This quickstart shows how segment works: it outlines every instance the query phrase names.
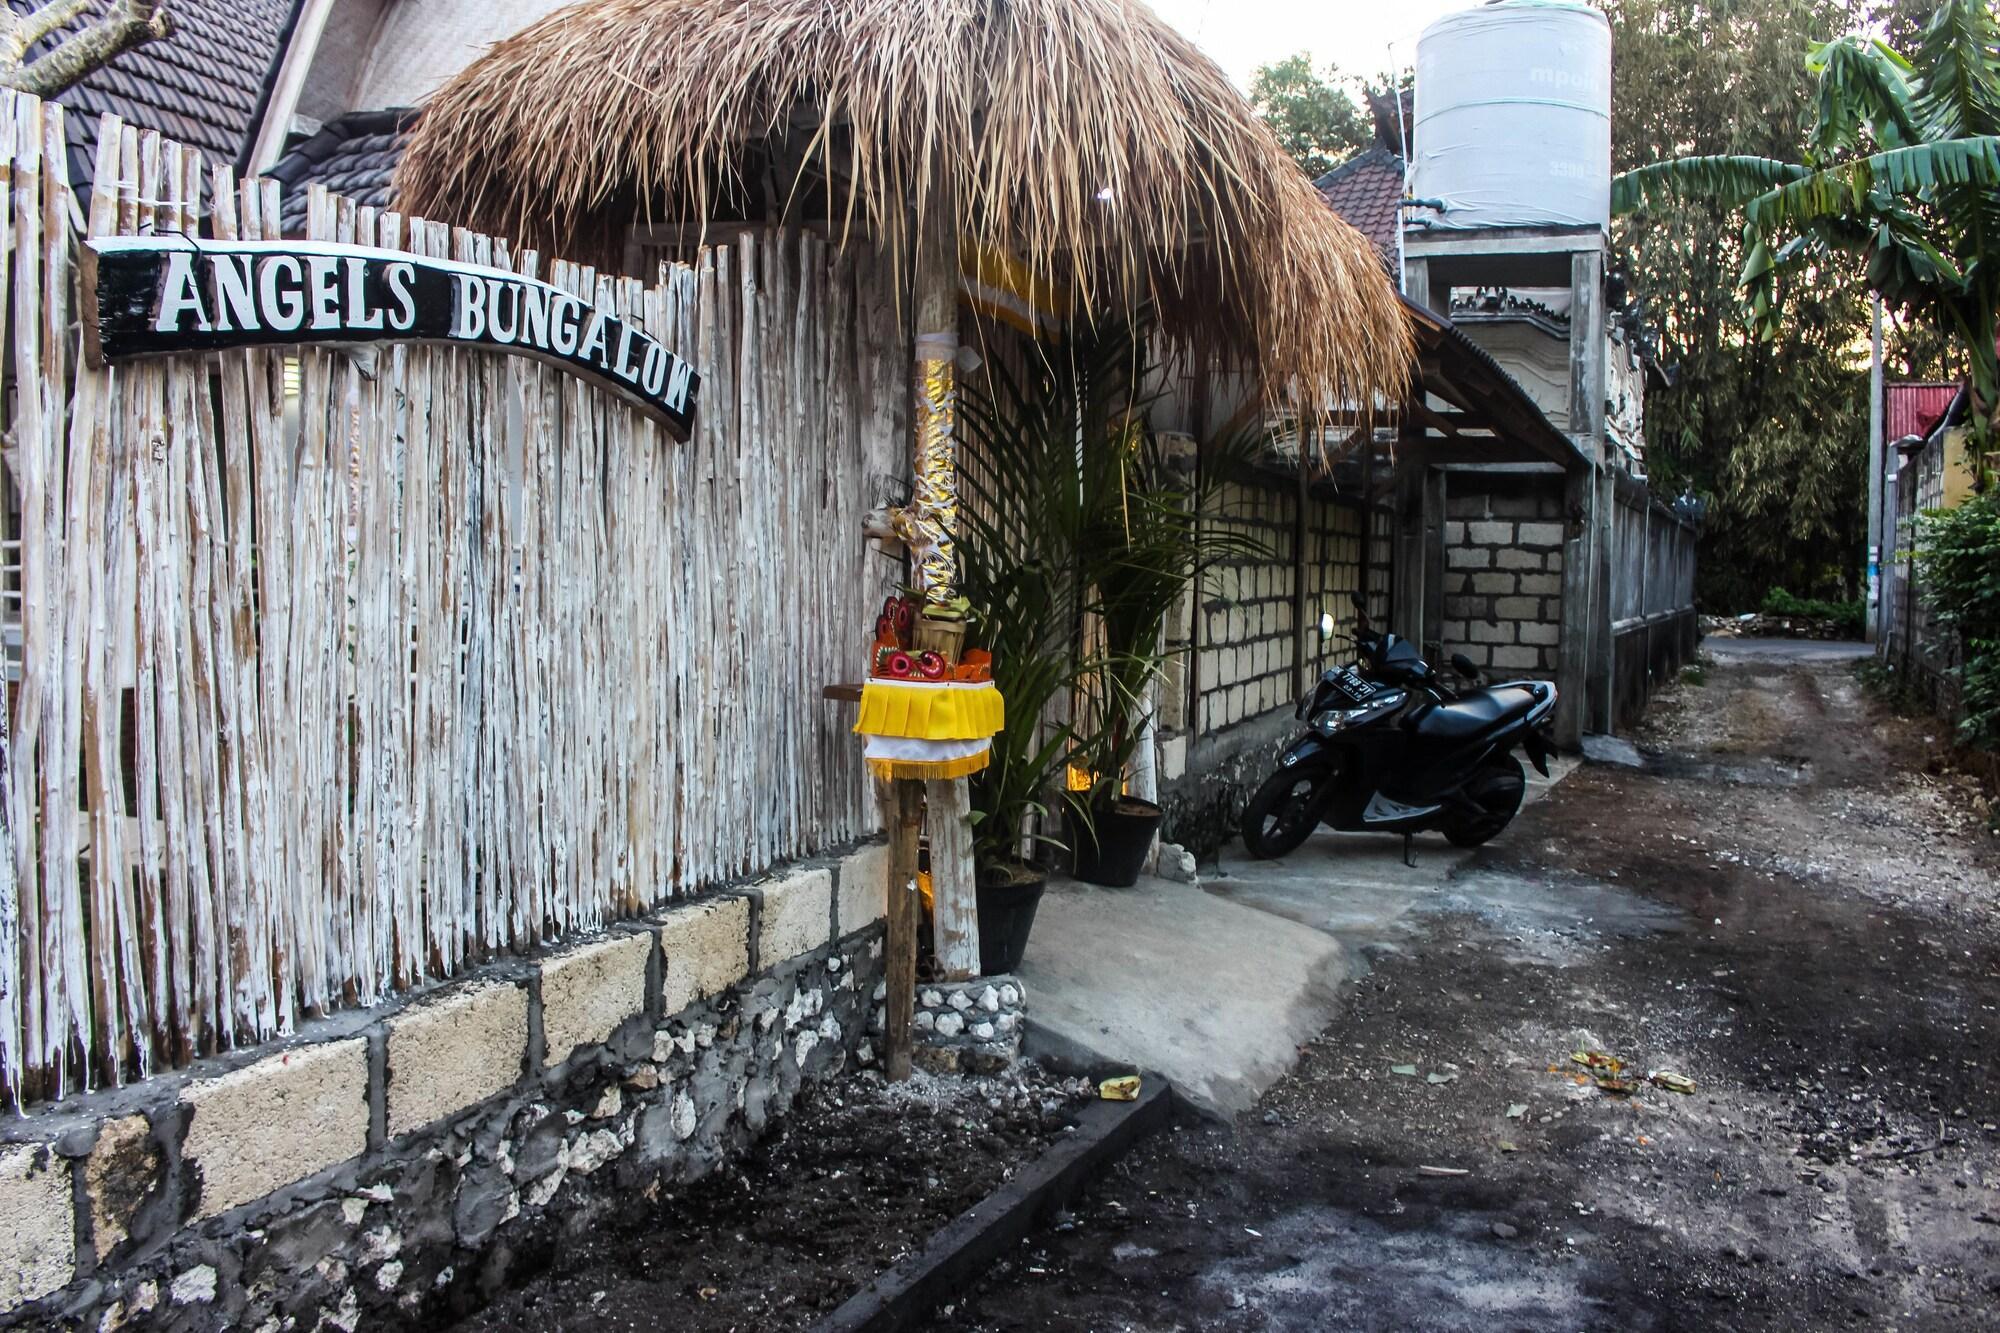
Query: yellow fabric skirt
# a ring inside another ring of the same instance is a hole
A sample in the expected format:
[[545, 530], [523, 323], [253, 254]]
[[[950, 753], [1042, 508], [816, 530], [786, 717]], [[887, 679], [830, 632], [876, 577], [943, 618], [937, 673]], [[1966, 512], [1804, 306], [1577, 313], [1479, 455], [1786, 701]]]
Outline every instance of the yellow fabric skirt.
[[865, 683], [855, 732], [862, 735], [919, 740], [968, 740], [989, 738], [1004, 729], [1005, 713], [1003, 698], [994, 683], [908, 682], [872, 679]]

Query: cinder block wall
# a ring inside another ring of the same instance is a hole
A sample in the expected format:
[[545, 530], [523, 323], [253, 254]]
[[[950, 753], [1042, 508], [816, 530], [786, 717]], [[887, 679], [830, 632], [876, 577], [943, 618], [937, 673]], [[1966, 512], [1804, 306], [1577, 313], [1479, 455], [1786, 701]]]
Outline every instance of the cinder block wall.
[[1564, 521], [1561, 478], [1534, 476], [1487, 476], [1453, 473], [1447, 488], [1442, 636], [1446, 658], [1458, 651], [1497, 677], [1554, 678], [1558, 669], [1562, 607]]
[[1295, 593], [1296, 495], [1271, 487], [1232, 484], [1223, 488], [1212, 520], [1215, 529], [1237, 533], [1261, 544], [1269, 554], [1218, 563], [1198, 595], [1203, 622], [1200, 639], [1198, 731], [1208, 735], [1294, 703], [1293, 660]]
[[[1360, 589], [1363, 567], [1364, 515], [1357, 509], [1321, 501], [1309, 504], [1306, 561], [1305, 664], [1314, 677], [1326, 669], [1352, 661], [1357, 653], [1351, 641], [1357, 623], [1352, 598]], [[1321, 636], [1320, 616], [1331, 613], [1336, 624], [1333, 636]], [[1370, 581], [1386, 586], [1386, 580], [1378, 577]], [[1370, 605], [1371, 618], [1378, 612]]]
[[886, 850], [877, 844], [705, 898], [534, 957], [499, 962], [395, 1006], [325, 1019], [288, 1041], [198, 1065], [124, 1089], [71, 1098], [0, 1123], [0, 1328], [166, 1329], [430, 1329], [468, 1312], [504, 1283], [515, 1257], [545, 1252], [558, 1236], [642, 1210], [660, 1189], [701, 1177], [744, 1148], [791, 1105], [803, 1083], [870, 1060], [880, 1017]]
[[[1223, 489], [1213, 521], [1260, 543], [1265, 553], [1220, 563], [1198, 591], [1186, 622], [1196, 632], [1197, 651], [1168, 663], [1158, 718], [1163, 837], [1207, 857], [1229, 836], [1247, 795], [1266, 778], [1299, 726], [1292, 713], [1303, 684], [1295, 673], [1295, 651], [1302, 647], [1304, 666], [1309, 674], [1351, 659], [1354, 616], [1349, 595], [1361, 587], [1363, 530], [1370, 528], [1370, 613], [1386, 620], [1390, 521], [1385, 513], [1369, 524], [1355, 507], [1324, 498], [1306, 497], [1304, 567], [1306, 615], [1300, 624], [1296, 597], [1299, 497], [1294, 483], [1270, 484], [1233, 484]], [[1324, 641], [1319, 632], [1319, 616], [1328, 610], [1335, 615], [1339, 635]], [[1192, 711], [1186, 707], [1189, 669], [1198, 673]]]

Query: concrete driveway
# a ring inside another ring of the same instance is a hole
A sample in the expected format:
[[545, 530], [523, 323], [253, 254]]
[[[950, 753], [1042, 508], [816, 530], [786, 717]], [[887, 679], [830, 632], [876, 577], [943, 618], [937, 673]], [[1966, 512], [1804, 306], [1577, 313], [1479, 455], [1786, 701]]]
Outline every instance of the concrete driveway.
[[[1083, 1050], [1167, 1076], [1190, 1102], [1218, 1114], [1232, 1115], [1254, 1104], [1296, 1062], [1300, 1048], [1334, 1017], [1342, 986], [1367, 967], [1369, 957], [1411, 929], [1412, 916], [1449, 908], [1462, 899], [1448, 887], [1452, 874], [1473, 856], [1432, 833], [1413, 840], [1414, 867], [1404, 865], [1402, 838], [1321, 831], [1281, 862], [1249, 859], [1235, 843], [1195, 886], [1147, 876], [1130, 889], [1106, 889], [1066, 880], [1053, 881], [1040, 907], [1021, 974], [1029, 989], [1033, 1050], [1076, 1057]], [[1575, 767], [1574, 761], [1556, 760], [1549, 781], [1531, 771], [1526, 803], [1537, 801]]]

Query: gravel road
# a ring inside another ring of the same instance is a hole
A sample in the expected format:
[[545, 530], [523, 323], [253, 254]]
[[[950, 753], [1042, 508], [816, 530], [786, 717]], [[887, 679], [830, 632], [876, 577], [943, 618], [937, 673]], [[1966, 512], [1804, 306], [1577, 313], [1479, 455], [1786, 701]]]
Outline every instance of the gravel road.
[[[1694, 683], [1666, 691], [1637, 740], [1643, 767], [1586, 766], [1439, 891], [1439, 906], [1383, 945], [1294, 1072], [1232, 1126], [1186, 1124], [1134, 1153], [1059, 1223], [935, 1319], [938, 1327], [984, 1330], [2000, 1329], [2000, 849], [1978, 790], [1939, 758], [1939, 724], [1893, 716], [1863, 694], [1851, 663], [1816, 655], [1723, 655]], [[1594, 1051], [1623, 1062], [1608, 1091], [1575, 1056]], [[1647, 1081], [1657, 1071], [1693, 1080], [1692, 1094]]]

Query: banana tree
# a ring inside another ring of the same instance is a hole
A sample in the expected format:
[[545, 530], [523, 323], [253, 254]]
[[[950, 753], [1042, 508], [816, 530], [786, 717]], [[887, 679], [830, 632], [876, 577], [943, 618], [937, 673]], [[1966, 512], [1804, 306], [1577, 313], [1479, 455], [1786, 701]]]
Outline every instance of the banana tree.
[[1851, 34], [1814, 48], [1806, 61], [1818, 84], [1812, 130], [1798, 162], [1751, 156], [1692, 156], [1661, 162], [1619, 175], [1613, 186], [1613, 211], [1633, 214], [1652, 204], [1701, 199], [1743, 211], [1746, 258], [1741, 276], [1758, 333], [1769, 337], [1783, 318], [1784, 281], [1794, 273], [1825, 274], [1837, 254], [1862, 257], [1870, 286], [1889, 305], [1948, 334], [1963, 346], [1984, 419], [2000, 411], [2000, 364], [1996, 364], [1996, 309], [2000, 309], [2000, 24], [1988, 0], [1945, 0], [1907, 57], [1877, 38]]

